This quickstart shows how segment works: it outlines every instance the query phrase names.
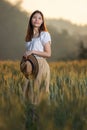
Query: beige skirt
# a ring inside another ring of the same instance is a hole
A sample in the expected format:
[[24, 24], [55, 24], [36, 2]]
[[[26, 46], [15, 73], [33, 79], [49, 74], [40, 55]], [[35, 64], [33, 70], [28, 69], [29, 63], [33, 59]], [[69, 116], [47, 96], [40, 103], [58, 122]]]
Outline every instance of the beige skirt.
[[46, 60], [45, 58], [39, 58], [37, 59], [38, 61], [39, 67], [39, 71], [37, 77], [34, 79], [29, 79], [31, 80], [26, 79], [23, 91], [24, 97], [30, 101], [32, 103], [36, 104], [40, 102], [42, 98], [43, 99], [47, 97], [48, 94], [49, 96], [49, 91], [50, 77], [50, 69], [49, 65]]

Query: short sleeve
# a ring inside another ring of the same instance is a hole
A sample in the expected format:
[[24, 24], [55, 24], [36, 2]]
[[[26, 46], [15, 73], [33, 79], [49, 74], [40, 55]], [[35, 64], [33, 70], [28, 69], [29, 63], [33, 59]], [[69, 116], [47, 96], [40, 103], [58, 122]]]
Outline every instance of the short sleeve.
[[51, 43], [51, 37], [49, 33], [50, 32], [42, 32], [41, 37], [42, 44], [44, 45], [49, 42]]

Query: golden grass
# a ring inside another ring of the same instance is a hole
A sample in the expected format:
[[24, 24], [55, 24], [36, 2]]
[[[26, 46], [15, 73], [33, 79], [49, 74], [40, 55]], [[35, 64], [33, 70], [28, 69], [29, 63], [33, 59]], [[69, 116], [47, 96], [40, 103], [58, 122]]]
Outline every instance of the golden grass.
[[[82, 122], [80, 123], [84, 124], [84, 128], [83, 126], [81, 130], [83, 130], [87, 129], [87, 122], [85, 118], [87, 118], [82, 113], [86, 112], [87, 115], [87, 112], [87, 86], [87, 60], [83, 60], [79, 61], [75, 60], [77, 61], [70, 61], [62, 62], [64, 61], [58, 62], [53, 62], [49, 63], [51, 71], [50, 93], [49, 101], [50, 100], [54, 105], [51, 106], [54, 107], [52, 106], [58, 107], [59, 110], [62, 115], [62, 112], [60, 111], [67, 111], [67, 109], [69, 109], [69, 113], [71, 113], [71, 117], [66, 116], [66, 118], [62, 120], [62, 121], [66, 119], [66, 126], [64, 123], [64, 129], [62, 125], [60, 129], [60, 125], [54, 125], [57, 123], [52, 124], [52, 123], [54, 120], [54, 119], [53, 115], [51, 115], [52, 118], [50, 119], [51, 123], [51, 125], [48, 118], [48, 124], [46, 123], [48, 125], [46, 129], [50, 130], [53, 128], [57, 129], [70, 130], [74, 128], [74, 124], [73, 123], [75, 119], [76, 118], [76, 120], [78, 125], [78, 119], [75, 117], [79, 113], [81, 113], [82, 119], [84, 120], [85, 124]], [[25, 122], [22, 123], [23, 120], [27, 120], [24, 118], [26, 118], [23, 114], [25, 110], [24, 106], [25, 107], [23, 99], [22, 91], [22, 87], [24, 83], [25, 79], [25, 78], [21, 72], [20, 71], [20, 62], [18, 61], [0, 61], [0, 116], [0, 129], [9, 130], [13, 129], [14, 130], [25, 130], [25, 127], [24, 129]], [[39, 112], [41, 115], [43, 110], [44, 117], [42, 118], [41, 116], [41, 123], [45, 121], [42, 120], [46, 118], [47, 115], [46, 106], [42, 111]], [[59, 118], [55, 119], [59, 121], [62, 119]], [[55, 108], [51, 108], [52, 110], [53, 112]], [[76, 108], [77, 106], [78, 110], [76, 112]], [[19, 124], [19, 128], [17, 125], [15, 124]], [[48, 111], [50, 109], [48, 108], [47, 108]], [[14, 124], [14, 120], [16, 120], [15, 122]], [[55, 112], [58, 113], [58, 112], [59, 111]], [[11, 122], [8, 121], [11, 120]], [[70, 106], [68, 105], [71, 104]], [[49, 113], [52, 114], [51, 112]]]

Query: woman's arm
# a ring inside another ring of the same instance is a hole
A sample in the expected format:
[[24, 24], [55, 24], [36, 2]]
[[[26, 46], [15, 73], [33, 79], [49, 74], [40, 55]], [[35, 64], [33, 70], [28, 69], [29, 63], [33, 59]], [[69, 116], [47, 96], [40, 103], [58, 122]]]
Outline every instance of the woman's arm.
[[44, 52], [37, 51], [33, 51], [33, 54], [40, 56], [45, 57], [47, 58], [51, 56], [51, 46], [50, 42], [49, 42], [45, 44], [44, 48]]
[[29, 55], [33, 54], [47, 58], [51, 56], [51, 43], [49, 42], [45, 44], [44, 47], [44, 51], [43, 52], [39, 51], [31, 50], [33, 51], [27, 51], [25, 55], [27, 57]]

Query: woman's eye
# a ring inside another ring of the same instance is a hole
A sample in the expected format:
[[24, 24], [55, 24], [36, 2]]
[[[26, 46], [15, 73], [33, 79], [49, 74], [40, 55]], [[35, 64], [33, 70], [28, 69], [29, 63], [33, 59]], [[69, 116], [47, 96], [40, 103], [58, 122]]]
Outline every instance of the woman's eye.
[[31, 17], [34, 19], [36, 19], [36, 16]]
[[42, 18], [40, 17], [37, 19], [42, 20]]

